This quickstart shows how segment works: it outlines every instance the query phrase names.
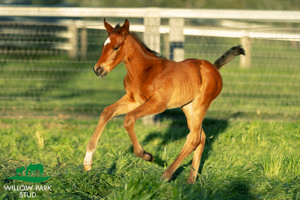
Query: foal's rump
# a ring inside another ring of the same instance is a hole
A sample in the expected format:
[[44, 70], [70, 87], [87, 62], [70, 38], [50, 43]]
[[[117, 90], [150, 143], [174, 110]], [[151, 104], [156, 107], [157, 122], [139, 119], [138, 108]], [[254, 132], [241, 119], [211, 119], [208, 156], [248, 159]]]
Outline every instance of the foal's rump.
[[[171, 108], [180, 107], [192, 101], [203, 92], [208, 85], [212, 90], [217, 91], [218, 94], [222, 87], [222, 79], [220, 74], [216, 67], [209, 62], [205, 60], [193, 59], [188, 59], [181, 62], [171, 65], [164, 71], [165, 77], [161, 76], [159, 77], [165, 79], [171, 80], [171, 85], [164, 85], [164, 91], [169, 91], [170, 96], [167, 108]], [[205, 92], [201, 95], [207, 95]], [[166, 95], [168, 93], [163, 93]]]
[[228, 50], [219, 58], [213, 64], [206, 60], [196, 59], [191, 58], [180, 62], [176, 62], [169, 60], [164, 60], [164, 71], [160, 77], [160, 79], [171, 80], [173, 86], [164, 91], [172, 90], [167, 107], [167, 108], [171, 108], [180, 107], [193, 100], [196, 96], [201, 95], [209, 96], [209, 99], [213, 99], [217, 97], [221, 92], [223, 83], [222, 78], [218, 70], [227, 63], [235, 57], [241, 54], [245, 54], [244, 49], [239, 45], [232, 48]]

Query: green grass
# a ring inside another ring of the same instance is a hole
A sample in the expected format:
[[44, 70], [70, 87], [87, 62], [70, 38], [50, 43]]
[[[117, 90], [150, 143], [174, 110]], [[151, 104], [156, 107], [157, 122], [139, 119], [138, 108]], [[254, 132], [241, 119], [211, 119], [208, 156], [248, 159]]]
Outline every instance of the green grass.
[[109, 122], [101, 138], [94, 156], [93, 170], [84, 173], [82, 164], [85, 153], [85, 147], [88, 142], [97, 123], [96, 120], [27, 119], [0, 119], [0, 199], [19, 199], [19, 192], [5, 191], [4, 186], [14, 185], [19, 186], [36, 184], [19, 181], [3, 181], [9, 177], [14, 176], [16, 169], [23, 166], [40, 163], [44, 165], [44, 176], [52, 176], [49, 180], [39, 184], [51, 186], [51, 191], [36, 191], [37, 199], [197, 199], [300, 199], [300, 158], [299, 154], [300, 140], [300, 122], [291, 122], [216, 120], [208, 118], [203, 122], [207, 137], [206, 144], [201, 163], [199, 177], [194, 185], [186, 184], [190, 168], [192, 156], [187, 157], [176, 172], [171, 182], [166, 183], [160, 181], [160, 177], [164, 171], [175, 159], [185, 141], [188, 130], [185, 121], [177, 120], [178, 121], [164, 120], [158, 125], [146, 127], [138, 121], [136, 128], [138, 138], [143, 147], [154, 155], [155, 160], [152, 164], [134, 156], [129, 138], [122, 124], [121, 117]]

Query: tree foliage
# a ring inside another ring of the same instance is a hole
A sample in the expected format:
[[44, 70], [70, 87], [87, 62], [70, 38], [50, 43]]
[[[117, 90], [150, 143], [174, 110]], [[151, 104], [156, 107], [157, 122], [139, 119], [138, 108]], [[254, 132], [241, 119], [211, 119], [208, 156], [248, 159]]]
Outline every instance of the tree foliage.
[[180, 8], [201, 8], [224, 9], [255, 9], [278, 10], [300, 10], [300, 0], [288, 0], [290, 1], [282, 0], [221, 0], [223, 1], [217, 0], [150, 0], [102, 0], [84, 0], [86, 1], [78, 0], [51, 0], [47, 1], [41, 0], [32, 0], [33, 5], [48, 5], [61, 4], [65, 2], [71, 4], [69, 5], [74, 5], [88, 7], [157, 7]]

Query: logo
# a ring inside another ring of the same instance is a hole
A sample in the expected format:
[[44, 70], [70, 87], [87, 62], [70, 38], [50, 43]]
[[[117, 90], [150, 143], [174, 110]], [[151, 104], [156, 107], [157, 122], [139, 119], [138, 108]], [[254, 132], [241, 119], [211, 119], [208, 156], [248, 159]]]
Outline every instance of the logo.
[[8, 179], [24, 181], [29, 182], [42, 182], [47, 180], [52, 176], [43, 177], [44, 166], [41, 164], [30, 164], [26, 169], [26, 171], [24, 167], [18, 168], [16, 170], [16, 176], [10, 177], [6, 179]]
[[[11, 177], [7, 178], [4, 180], [5, 182], [10, 179], [11, 180], [17, 180], [29, 182], [36, 182], [34, 183], [42, 182], [47, 180], [52, 176], [43, 177], [44, 167], [42, 164], [30, 164], [25, 170], [25, 167], [21, 167], [16, 169], [16, 176]], [[4, 190], [7, 191], [15, 192], [19, 192], [19, 198], [33, 198], [37, 197], [37, 195], [36, 191], [52, 191], [51, 185], [47, 185], [37, 184], [35, 186], [30, 183], [29, 185], [4, 185]]]

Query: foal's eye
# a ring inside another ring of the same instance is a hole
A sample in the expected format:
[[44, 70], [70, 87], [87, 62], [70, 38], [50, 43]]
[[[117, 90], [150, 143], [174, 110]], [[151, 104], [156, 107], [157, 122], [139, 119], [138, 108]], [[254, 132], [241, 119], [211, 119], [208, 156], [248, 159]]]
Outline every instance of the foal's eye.
[[115, 51], [119, 50], [120, 46], [118, 46], [120, 45], [116, 46], [112, 49]]

